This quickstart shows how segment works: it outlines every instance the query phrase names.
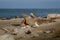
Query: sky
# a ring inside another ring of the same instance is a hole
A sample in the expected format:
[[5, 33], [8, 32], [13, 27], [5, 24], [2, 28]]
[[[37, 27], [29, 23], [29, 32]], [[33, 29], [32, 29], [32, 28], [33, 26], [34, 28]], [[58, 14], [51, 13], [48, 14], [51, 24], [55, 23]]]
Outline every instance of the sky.
[[0, 8], [60, 8], [60, 0], [0, 0]]

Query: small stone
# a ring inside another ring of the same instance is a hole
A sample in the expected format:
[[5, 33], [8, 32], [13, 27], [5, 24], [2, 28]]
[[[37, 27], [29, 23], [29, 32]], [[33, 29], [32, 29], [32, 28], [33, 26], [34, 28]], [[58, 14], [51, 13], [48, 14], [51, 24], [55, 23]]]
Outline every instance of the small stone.
[[45, 31], [45, 33], [51, 33], [51, 31]]
[[20, 18], [17, 16], [15, 16], [15, 18]]
[[31, 31], [28, 30], [26, 33], [27, 34], [31, 34]]

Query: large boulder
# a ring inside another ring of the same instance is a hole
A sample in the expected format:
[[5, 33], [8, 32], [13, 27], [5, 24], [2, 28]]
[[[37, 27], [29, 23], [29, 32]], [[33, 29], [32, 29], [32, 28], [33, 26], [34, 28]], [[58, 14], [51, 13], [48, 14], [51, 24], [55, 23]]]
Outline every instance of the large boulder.
[[49, 19], [52, 18], [60, 18], [60, 14], [48, 14], [47, 18]]
[[21, 23], [25, 24], [24, 23], [27, 25], [33, 26], [35, 23], [35, 19], [32, 18], [32, 17], [25, 15], [23, 15], [24, 19], [25, 20]]
[[[35, 26], [39, 26], [40, 24], [47, 23], [51, 21], [52, 22], [51, 20], [47, 20], [43, 18], [39, 18], [35, 16], [34, 13], [31, 13], [31, 16], [23, 15], [24, 18], [24, 21], [23, 20], [21, 24], [22, 26], [28, 25], [32, 27], [35, 25]], [[32, 17], [31, 17], [32, 16]]]
[[35, 23], [35, 19], [29, 18], [31, 19], [27, 18], [26, 19], [26, 23], [31, 26], [33, 26]]

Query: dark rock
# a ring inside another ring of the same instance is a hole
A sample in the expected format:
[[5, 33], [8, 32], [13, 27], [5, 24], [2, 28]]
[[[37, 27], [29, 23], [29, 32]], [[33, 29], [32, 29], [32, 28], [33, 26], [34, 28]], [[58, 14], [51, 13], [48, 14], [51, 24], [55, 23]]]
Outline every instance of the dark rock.
[[27, 34], [31, 34], [31, 31], [28, 30], [26, 33]]
[[15, 16], [15, 18], [20, 18], [17, 16]]

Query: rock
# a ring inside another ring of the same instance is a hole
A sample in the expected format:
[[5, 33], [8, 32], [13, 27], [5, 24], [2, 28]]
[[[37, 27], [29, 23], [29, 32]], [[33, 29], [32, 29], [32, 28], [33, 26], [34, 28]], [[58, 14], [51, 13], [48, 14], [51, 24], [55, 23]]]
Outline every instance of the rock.
[[7, 20], [7, 18], [2, 18], [2, 20]]
[[9, 34], [5, 34], [0, 36], [0, 40], [16, 40], [13, 38], [15, 37]]
[[31, 15], [32, 17], [25, 15], [26, 14], [23, 15], [24, 19], [21, 23], [21, 26], [25, 26], [28, 25], [32, 27], [35, 25], [35, 27], [40, 25], [38, 25], [38, 20], [41, 21], [41, 20], [37, 19], [34, 13], [31, 13]]
[[36, 16], [35, 13], [31, 13], [31, 17], [34, 18], [38, 17]]
[[21, 24], [20, 22], [20, 27], [22, 27], [26, 26], [25, 21], [26, 20], [22, 20]]
[[24, 16], [25, 23], [30, 26], [33, 26], [35, 23], [35, 19], [32, 18], [28, 16], [26, 16], [25, 18]]
[[38, 25], [45, 23], [47, 23], [49, 21], [41, 19], [37, 19], [36, 21]]
[[35, 23], [35, 19], [29, 18], [31, 19], [27, 18], [26, 19], [26, 23], [31, 26], [33, 26]]
[[23, 18], [28, 16], [29, 15], [23, 14], [22, 13]]
[[[35, 21], [34, 19], [29, 16], [28, 17], [25, 13], [24, 15], [23, 13], [24, 21], [22, 21], [21, 25], [23, 26], [28, 25], [33, 26]], [[24, 24], [26, 25], [23, 25]]]
[[[26, 31], [27, 32], [32, 29], [29, 27], [31, 26], [24, 26], [26, 27], [16, 28], [15, 27], [13, 34], [16, 34], [16, 38], [23, 37], [27, 36], [26, 35]], [[27, 34], [31, 33], [30, 32], [28, 33]]]
[[51, 33], [51, 31], [45, 31], [45, 33]]
[[39, 27], [38, 23], [36, 22], [35, 21], [35, 26], [38, 27]]
[[39, 25], [43, 23], [47, 23], [48, 21], [44, 19], [32, 18], [28, 16], [25, 16], [24, 18], [24, 22], [23, 20], [21, 24], [23, 26], [28, 25], [32, 27], [35, 25], [35, 26], [39, 27]]
[[[50, 21], [50, 20], [46, 20], [46, 18], [40, 18], [40, 19], [38, 17], [35, 17], [35, 14], [34, 13], [31, 13], [31, 15], [33, 17], [28, 16], [24, 14], [23, 17], [24, 17], [24, 21], [21, 22], [21, 26], [25, 26], [28, 25], [32, 27], [34, 26], [34, 27], [39, 27], [39, 25], [43, 24], [43, 23], [49, 23], [49, 22], [52, 22], [52, 20]], [[34, 18], [33, 18], [34, 17]], [[35, 25], [35, 26], [34, 25]]]
[[31, 31], [29, 30], [26, 32], [24, 33], [28, 34], [31, 34]]
[[17, 16], [15, 16], [15, 18], [20, 18]]
[[18, 34], [22, 34], [22, 33], [27, 31], [31, 29], [30, 26], [24, 26], [26, 27], [16, 28], [15, 27], [14, 32]]
[[31, 18], [31, 17], [24, 14], [23, 15], [24, 20], [20, 23], [20, 26], [23, 27], [27, 25], [32, 26], [35, 24], [35, 19]]
[[60, 14], [48, 14], [47, 18], [49, 19], [52, 18], [60, 18]]

